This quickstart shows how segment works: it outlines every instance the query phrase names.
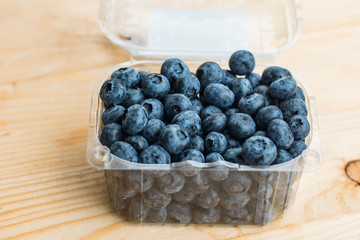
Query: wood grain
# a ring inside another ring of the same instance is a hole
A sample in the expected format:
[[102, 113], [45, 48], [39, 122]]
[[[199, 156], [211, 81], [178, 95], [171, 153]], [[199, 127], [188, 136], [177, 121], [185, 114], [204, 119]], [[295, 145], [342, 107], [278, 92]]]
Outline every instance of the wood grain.
[[46, 1], [2, 0], [0, 4], [0, 51], [0, 239], [205, 239], [360, 239], [360, 186], [345, 177], [344, 167], [348, 161], [360, 158], [360, 87], [358, 62], [360, 57], [360, 6], [357, 0], [330, 1], [322, 0], [302, 0], [305, 27], [302, 38], [296, 46], [278, 56], [276, 63], [296, 70], [311, 86], [316, 96], [321, 131], [323, 167], [314, 173], [305, 173], [302, 178], [295, 203], [281, 219], [262, 227], [255, 226], [149, 225], [137, 225], [117, 217], [109, 205], [104, 182], [103, 172], [94, 169], [85, 162], [85, 152], [91, 91], [94, 84], [111, 66], [129, 59], [129, 54], [111, 44], [102, 34], [97, 24], [98, 0], [61, 0]]

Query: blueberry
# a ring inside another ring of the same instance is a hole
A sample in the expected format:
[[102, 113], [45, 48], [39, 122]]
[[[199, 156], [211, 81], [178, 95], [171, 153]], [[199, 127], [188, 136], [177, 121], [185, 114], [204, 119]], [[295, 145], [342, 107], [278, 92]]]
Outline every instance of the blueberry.
[[185, 182], [185, 177], [177, 171], [172, 171], [174, 170], [170, 171], [164, 175], [158, 178], [157, 179], [157, 183], [159, 187], [162, 191], [167, 193], [169, 194], [173, 194], [180, 191], [184, 186]]
[[235, 148], [240, 146], [241, 145], [240, 141], [232, 137], [227, 130], [223, 131], [222, 133], [226, 138], [228, 144], [227, 145], [228, 148]]
[[180, 157], [181, 161], [185, 161], [189, 160], [198, 162], [203, 163], [205, 162], [205, 159], [203, 155], [200, 151], [193, 149], [188, 149], [181, 153]]
[[306, 117], [308, 112], [307, 109], [305, 102], [300, 99], [294, 98], [296, 99], [292, 99], [286, 100], [281, 102], [279, 106], [280, 110], [283, 112], [283, 116], [285, 120], [289, 120], [291, 116], [296, 115], [300, 115]]
[[204, 142], [202, 137], [198, 135], [194, 135], [196, 136], [190, 137], [189, 149], [194, 149], [199, 151], [202, 152], [204, 151]]
[[275, 159], [277, 154], [277, 150], [276, 146], [269, 138], [261, 136], [254, 136], [249, 138], [244, 142], [242, 147], [243, 149], [242, 155], [244, 160], [250, 165], [253, 166], [259, 166], [270, 165]]
[[227, 86], [230, 86], [234, 80], [235, 81], [237, 79], [236, 75], [229, 70], [227, 70], [223, 69], [224, 75], [223, 81], [222, 83]]
[[206, 134], [210, 132], [222, 132], [224, 129], [226, 125], [227, 121], [225, 114], [221, 113], [214, 113], [208, 117], [202, 122], [202, 126], [201, 126], [204, 133]]
[[152, 119], [148, 121], [142, 133], [142, 135], [150, 144], [154, 143], [159, 140], [160, 135], [161, 131], [165, 128], [165, 125], [161, 120], [157, 119]]
[[142, 82], [147, 75], [149, 75], [149, 72], [145, 71], [139, 71], [140, 80], [139, 83], [143, 83]]
[[123, 106], [127, 108], [135, 104], [139, 104], [144, 100], [144, 96], [140, 88], [128, 88], [126, 94], [125, 98], [122, 103]]
[[286, 77], [291, 77], [292, 79], [292, 75], [287, 69], [280, 67], [276, 66], [272, 66], [265, 69], [262, 74], [261, 79], [260, 81], [261, 85], [266, 85], [270, 86], [271, 83], [278, 79]]
[[140, 80], [140, 76], [138, 72], [135, 69], [131, 68], [120, 68], [112, 73], [111, 78], [120, 80], [126, 87], [132, 87], [136, 86], [139, 82]]
[[158, 74], [148, 74], [144, 79], [141, 84], [144, 95], [148, 98], [153, 98], [162, 99], [169, 93], [170, 89], [170, 84], [168, 80], [164, 75]]
[[211, 104], [223, 109], [229, 107], [234, 103], [235, 99], [234, 93], [226, 86], [222, 84], [212, 83], [214, 84], [209, 84], [205, 89], [203, 94], [203, 98], [206, 103]]
[[251, 136], [255, 133], [256, 129], [256, 125], [254, 121], [251, 117], [250, 115], [243, 113], [237, 113], [230, 117], [228, 124], [229, 133], [235, 138], [238, 139], [245, 139]]
[[137, 135], [131, 135], [133, 136], [128, 136], [125, 140], [125, 142], [129, 143], [139, 154], [142, 150], [147, 149], [149, 145], [147, 141], [143, 136]]
[[162, 191], [158, 188], [156, 184], [154, 184], [150, 189], [143, 194], [143, 196], [144, 204], [150, 208], [154, 209], [158, 209], [166, 207], [170, 202], [171, 201], [171, 197], [169, 194]]
[[298, 115], [293, 115], [288, 121], [288, 123], [295, 140], [300, 140], [304, 138], [309, 134], [310, 130], [310, 125], [308, 121], [304, 116]]
[[198, 193], [194, 193], [189, 187], [185, 185], [180, 191], [172, 195], [172, 198], [178, 202], [184, 204], [191, 202], [194, 199], [197, 194]]
[[251, 115], [252, 115], [256, 114], [258, 110], [265, 106], [266, 104], [265, 98], [260, 94], [256, 93], [251, 93], [241, 98], [238, 103], [238, 108], [241, 113], [245, 113]]
[[294, 141], [290, 148], [287, 150], [293, 157], [294, 158], [302, 154], [303, 151], [307, 148], [306, 144], [302, 141], [301, 140], [298, 140]]
[[244, 50], [240, 50], [235, 52], [231, 55], [231, 56], [229, 60], [229, 66], [232, 72], [236, 74], [237, 75], [248, 75], [252, 72], [255, 67], [255, 59], [252, 53], [248, 51]]
[[274, 192], [272, 187], [270, 183], [266, 183], [264, 184], [259, 184], [252, 187], [250, 192], [250, 196], [254, 199], [262, 200], [266, 200], [270, 199], [273, 193]]
[[219, 202], [220, 200], [220, 196], [218, 192], [216, 191], [214, 187], [210, 186], [207, 190], [200, 194], [196, 197], [196, 201], [198, 205], [199, 206], [206, 209], [210, 209], [215, 207]]
[[203, 172], [199, 172], [199, 173], [191, 177], [187, 178], [185, 187], [186, 186], [187, 186], [189, 190], [197, 194], [201, 193], [205, 191], [209, 188], [210, 184], [210, 180], [208, 178]]
[[127, 185], [128, 186], [135, 189], [138, 192], [145, 192], [151, 188], [154, 182], [154, 181], [153, 177], [150, 176], [143, 173], [143, 171], [139, 170], [130, 170], [125, 172], [125, 181]]
[[297, 86], [295, 93], [291, 96], [286, 99], [292, 99], [297, 98], [303, 100], [305, 103], [305, 95], [301, 87], [299, 86]]
[[163, 120], [164, 116], [164, 107], [162, 103], [157, 99], [153, 98], [149, 98], [151, 99], [147, 99], [142, 102], [141, 105], [145, 108], [148, 115], [148, 119], [158, 119]]
[[256, 88], [259, 84], [260, 86], [260, 82], [261, 76], [259, 74], [255, 73], [251, 73], [245, 77], [250, 81], [250, 82], [253, 88]]
[[217, 208], [204, 209], [202, 208], [197, 208], [194, 210], [194, 214], [193, 218], [196, 223], [203, 224], [213, 224], [217, 222], [220, 218], [221, 217], [220, 210]]
[[242, 158], [242, 147], [238, 147], [234, 148], [228, 148], [224, 154], [223, 155], [225, 160], [229, 162], [240, 164], [243, 164], [244, 162], [244, 160]]
[[190, 71], [188, 67], [182, 60], [176, 58], [172, 58], [164, 61], [161, 67], [161, 74], [167, 77], [170, 82], [171, 85], [173, 85], [176, 80], [181, 78], [188, 77], [186, 76], [190, 75]]
[[225, 137], [223, 134], [216, 132], [210, 132], [206, 137], [204, 142], [205, 144], [205, 148], [209, 153], [214, 152], [220, 153], [221, 154], [226, 150], [227, 146], [227, 142]]
[[162, 223], [166, 221], [167, 217], [167, 209], [165, 206], [164, 208], [156, 209], [150, 209], [149, 213], [148, 214], [148, 218], [149, 218], [151, 222], [158, 223]]
[[235, 210], [241, 208], [243, 208], [250, 200], [250, 196], [246, 193], [242, 193], [234, 195], [230, 195], [226, 193], [222, 193], [222, 197], [220, 203], [225, 209], [230, 210]]
[[160, 135], [160, 140], [161, 144], [169, 153], [174, 154], [179, 154], [182, 152], [186, 149], [187, 149], [190, 141], [190, 139], [188, 135], [185, 131], [181, 129], [179, 125], [173, 124], [171, 124], [166, 126], [163, 130]]
[[192, 100], [191, 98], [192, 110], [195, 111], [199, 116], [203, 108], [203, 104], [202, 103], [199, 99], [195, 98], [193, 98]]
[[[127, 200], [130, 199], [136, 195], [137, 193], [136, 189], [128, 186], [127, 185], [124, 180], [124, 176], [121, 177], [121, 178], [114, 176], [114, 180], [113, 178], [111, 184], [113, 184], [113, 192], [116, 198], [119, 198], [123, 200]], [[122, 173], [124, 172], [122, 171], [121, 171]], [[112, 170], [111, 172], [113, 172]]]
[[177, 94], [172, 94], [167, 96], [165, 99], [165, 111], [167, 116], [170, 120], [177, 114], [184, 111], [193, 109], [192, 108], [192, 105], [190, 101], [186, 96], [182, 94], [176, 93]]
[[110, 148], [113, 143], [122, 139], [123, 138], [123, 134], [122, 129], [120, 124], [115, 123], [111, 123], [106, 125], [105, 126], [102, 130], [102, 132], [100, 136], [100, 142], [104, 145]]
[[105, 104], [110, 104], [117, 105], [121, 103], [125, 98], [126, 94], [126, 87], [123, 83], [116, 79], [110, 79], [106, 81], [105, 81], [102, 86], [100, 90], [100, 97]]
[[131, 162], [137, 163], [138, 161], [138, 155], [135, 149], [128, 143], [122, 141], [118, 141], [111, 145], [110, 152], [113, 154], [118, 157], [128, 161]]
[[275, 119], [283, 119], [283, 116], [281, 111], [278, 107], [271, 105], [269, 106], [267, 106], [260, 109], [256, 115], [255, 120], [256, 124], [258, 129], [265, 130], [267, 130], [267, 125], [268, 127], [269, 122]]
[[268, 125], [267, 132], [269, 137], [275, 144], [278, 148], [284, 149], [288, 149], [291, 145], [293, 143], [294, 139], [293, 135], [289, 126], [284, 120], [278, 119], [273, 119]]
[[285, 99], [294, 95], [296, 91], [297, 85], [296, 81], [292, 78], [288, 77], [284, 77], [274, 81], [271, 83], [269, 92], [272, 97], [279, 99]]
[[232, 84], [230, 87], [233, 92], [235, 96], [235, 103], [239, 103], [238, 102], [240, 99], [248, 94], [253, 92], [253, 89], [251, 84], [249, 80], [245, 78], [237, 78]]
[[214, 113], [222, 113], [222, 110], [221, 109], [217, 107], [212, 105], [209, 105], [204, 108], [203, 109], [201, 112], [200, 116], [202, 120], [204, 120], [208, 117]]
[[213, 62], [206, 62], [201, 65], [197, 68], [196, 75], [200, 82], [201, 86], [201, 91], [206, 88], [209, 84], [214, 83], [222, 83], [225, 75], [223, 71], [219, 65], [217, 63]]
[[171, 160], [171, 158], [169, 154], [166, 150], [161, 147], [157, 145], [152, 145], [140, 152], [139, 158], [141, 163], [150, 164], [170, 164]]
[[213, 152], [211, 153], [206, 156], [206, 160], [204, 161], [207, 163], [211, 163], [221, 161], [225, 161], [221, 154], [220, 154], [216, 152]]
[[248, 192], [251, 186], [252, 182], [251, 178], [245, 173], [243, 172], [231, 171], [229, 175], [222, 183], [222, 187], [225, 192], [231, 195], [237, 195], [242, 194]]
[[251, 222], [252, 218], [252, 214], [250, 214], [246, 208], [237, 208], [233, 210], [222, 209], [222, 219], [223, 219], [225, 223], [237, 225], [241, 225], [248, 224]]
[[277, 154], [277, 156], [275, 160], [272, 164], [274, 165], [275, 164], [279, 164], [284, 163], [293, 159], [292, 155], [285, 150], [283, 149], [278, 149]]
[[122, 124], [123, 130], [127, 133], [131, 135], [133, 135], [142, 131], [145, 127], [148, 121], [146, 109], [142, 106], [138, 104], [135, 104], [128, 108], [122, 120]]
[[105, 110], [102, 115], [102, 123], [105, 125], [111, 123], [121, 123], [122, 119], [126, 109], [123, 106], [119, 105], [115, 105]]
[[270, 87], [266, 85], [260, 85], [255, 88], [254, 87], [254, 92], [257, 93], [261, 94], [265, 98], [266, 106], [271, 105], [271, 104], [275, 105], [275, 101], [270, 94]]
[[168, 206], [168, 216], [172, 219], [183, 224], [189, 223], [191, 221], [192, 217], [192, 206], [188, 204], [183, 204], [172, 201]]
[[187, 132], [190, 137], [193, 136], [194, 136], [200, 131], [201, 127], [201, 120], [199, 116], [195, 111], [188, 110], [186, 111], [181, 112], [174, 116], [171, 123], [179, 125], [183, 130]]
[[259, 130], [255, 132], [253, 136], [261, 136], [268, 137], [267, 132], [262, 130]]
[[228, 120], [233, 114], [237, 113], [240, 113], [239, 109], [237, 108], [230, 108], [226, 110], [225, 113], [225, 114]]
[[134, 220], [140, 222], [144, 221], [147, 217], [149, 213], [150, 209], [150, 208], [145, 205], [143, 199], [144, 198], [140, 195], [138, 195], [131, 199], [129, 206], [130, 204], [128, 211], [129, 209], [129, 217]]
[[[217, 182], [222, 181], [228, 177], [229, 173], [229, 168], [227, 166], [221, 165], [217, 165], [219, 166], [215, 166], [208, 171], [208, 175], [212, 180], [217, 181]], [[218, 153], [212, 153], [208, 155], [215, 155]], [[221, 159], [220, 161], [222, 161]]]
[[200, 91], [200, 83], [196, 76], [194, 74], [190, 74], [181, 78], [176, 79], [175, 83], [174, 84], [174, 92], [183, 94], [187, 97], [192, 98], [190, 97], [195, 97]]

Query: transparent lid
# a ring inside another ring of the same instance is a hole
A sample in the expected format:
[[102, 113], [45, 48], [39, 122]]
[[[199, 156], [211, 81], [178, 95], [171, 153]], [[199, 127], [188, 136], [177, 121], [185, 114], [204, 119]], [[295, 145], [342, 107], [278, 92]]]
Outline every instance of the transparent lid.
[[273, 58], [276, 54], [294, 45], [301, 35], [302, 21], [299, 0], [182, 0], [101, 0], [100, 15], [100, 26], [104, 33], [112, 42], [130, 52], [133, 57], [155, 58], [178, 57], [184, 59], [203, 59], [207, 58], [218, 59], [227, 59], [233, 51], [245, 49], [252, 51], [257, 59]]

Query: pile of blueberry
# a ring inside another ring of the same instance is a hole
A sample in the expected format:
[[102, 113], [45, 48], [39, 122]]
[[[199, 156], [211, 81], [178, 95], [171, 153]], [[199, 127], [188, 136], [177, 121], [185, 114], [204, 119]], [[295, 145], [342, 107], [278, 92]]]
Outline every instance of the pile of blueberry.
[[284, 163], [300, 155], [307, 147], [304, 140], [310, 130], [303, 90], [298, 86], [291, 73], [282, 67], [272, 66], [264, 70], [261, 76], [252, 72], [255, 66], [254, 56], [248, 51], [242, 50], [234, 52], [229, 60], [230, 70], [223, 70], [216, 62], [206, 62], [199, 66], [195, 74], [191, 73], [187, 65], [180, 59], [168, 59], [161, 65], [161, 74], [140, 71], [130, 68], [121, 68], [112, 73], [111, 78], [101, 86], [100, 97], [105, 107], [102, 117], [103, 126], [100, 137], [100, 142], [110, 148], [111, 153], [130, 162], [148, 164], [165, 164], [190, 160], [205, 163], [224, 161], [253, 166], [264, 166]]

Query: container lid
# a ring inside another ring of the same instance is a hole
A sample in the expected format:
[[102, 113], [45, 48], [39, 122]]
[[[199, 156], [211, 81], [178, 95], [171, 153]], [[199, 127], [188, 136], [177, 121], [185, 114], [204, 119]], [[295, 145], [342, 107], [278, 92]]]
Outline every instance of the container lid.
[[259, 59], [273, 58], [277, 54], [287, 49], [296, 43], [302, 32], [302, 21], [299, 0], [229, 0], [225, 1], [217, 0], [101, 0], [100, 15], [100, 25], [103, 32], [112, 42], [130, 52], [132, 57], [149, 58], [158, 58], [176, 57], [184, 59], [227, 59], [235, 51], [241, 49], [249, 50]]

